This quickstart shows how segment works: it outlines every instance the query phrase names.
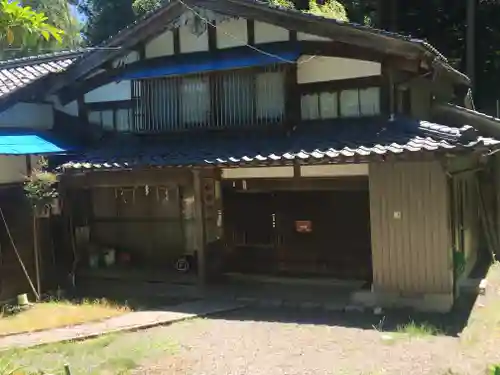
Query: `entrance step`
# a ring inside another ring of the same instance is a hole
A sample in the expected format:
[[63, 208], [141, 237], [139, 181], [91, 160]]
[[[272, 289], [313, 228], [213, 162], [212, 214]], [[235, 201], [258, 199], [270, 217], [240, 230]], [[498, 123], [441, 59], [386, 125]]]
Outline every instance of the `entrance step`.
[[322, 286], [354, 288], [360, 288], [367, 282], [360, 280], [346, 280], [331, 278], [308, 278], [294, 277], [272, 276], [254, 274], [234, 273], [225, 273], [225, 275], [229, 280], [237, 282], [254, 282], [274, 284], [291, 285], [316, 286]]
[[283, 308], [296, 309], [310, 311], [314, 310], [318, 311], [337, 312], [365, 312], [365, 307], [360, 305], [353, 305], [347, 301], [339, 302], [330, 301], [326, 302], [310, 301], [304, 301], [280, 299], [252, 298], [254, 297], [236, 297], [235, 301], [246, 306], [262, 308]]

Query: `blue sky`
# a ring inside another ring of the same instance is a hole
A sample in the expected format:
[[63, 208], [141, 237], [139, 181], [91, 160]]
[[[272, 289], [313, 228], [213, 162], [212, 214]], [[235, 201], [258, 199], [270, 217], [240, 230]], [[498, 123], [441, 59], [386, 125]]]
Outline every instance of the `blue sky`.
[[77, 17], [80, 22], [85, 22], [85, 16], [83, 14], [79, 13], [75, 5], [70, 5], [71, 10], [73, 14]]

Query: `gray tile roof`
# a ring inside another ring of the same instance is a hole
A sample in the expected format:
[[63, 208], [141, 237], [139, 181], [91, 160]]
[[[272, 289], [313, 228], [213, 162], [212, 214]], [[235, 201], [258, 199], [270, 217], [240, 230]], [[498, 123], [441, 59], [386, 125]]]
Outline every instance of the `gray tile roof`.
[[157, 137], [148, 138], [132, 136], [112, 139], [109, 143], [103, 143], [97, 148], [86, 152], [61, 165], [63, 169], [89, 169], [109, 170], [139, 167], [183, 166], [203, 166], [216, 165], [221, 166], [286, 164], [295, 160], [305, 163], [319, 163], [342, 162], [367, 159], [375, 156], [419, 152], [458, 151], [482, 146], [488, 148], [500, 145], [500, 141], [489, 138], [479, 137], [472, 127], [455, 128], [423, 121], [400, 119], [394, 121], [361, 119], [357, 120], [340, 121], [314, 126], [306, 124], [290, 135], [276, 134], [237, 134], [233, 135], [213, 134], [165, 139]]
[[79, 58], [92, 49], [79, 49], [81, 50], [56, 52], [52, 53], [22, 58], [0, 61], [0, 99], [1, 99], [21, 88], [26, 86], [41, 78], [53, 73], [59, 73], [64, 71]]

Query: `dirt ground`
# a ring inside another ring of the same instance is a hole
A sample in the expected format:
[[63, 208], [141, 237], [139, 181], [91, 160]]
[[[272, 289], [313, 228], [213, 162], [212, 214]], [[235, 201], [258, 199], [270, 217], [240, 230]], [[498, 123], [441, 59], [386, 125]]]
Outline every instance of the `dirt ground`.
[[[489, 275], [490, 284], [486, 296], [479, 296], [472, 311], [466, 299], [454, 315], [419, 315], [401, 311], [379, 316], [367, 313], [335, 313], [294, 311], [281, 309], [269, 310], [258, 310], [246, 309], [219, 316], [185, 322], [171, 326], [157, 329], [177, 343], [179, 348], [175, 353], [142, 365], [134, 374], [233, 375], [302, 375], [312, 374], [345, 375], [391, 374], [468, 375], [485, 374], [487, 366], [500, 363], [500, 265], [492, 268]], [[429, 334], [424, 331], [404, 332], [400, 325], [411, 321], [433, 327], [438, 330], [438, 334]]]

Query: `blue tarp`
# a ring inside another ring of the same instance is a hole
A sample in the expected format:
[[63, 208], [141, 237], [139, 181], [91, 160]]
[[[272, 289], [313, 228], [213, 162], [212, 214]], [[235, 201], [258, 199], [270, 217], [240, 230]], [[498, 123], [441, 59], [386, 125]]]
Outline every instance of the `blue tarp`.
[[0, 132], [0, 155], [18, 155], [41, 154], [51, 154], [64, 153], [68, 151], [68, 149], [56, 144], [50, 136], [41, 132], [39, 133], [26, 129], [6, 130], [2, 129]]
[[158, 63], [157, 66], [139, 69], [125, 73], [116, 79], [117, 81], [125, 79], [141, 79], [198, 73], [263, 66], [279, 63], [295, 62], [300, 57], [300, 51], [296, 48], [292, 49], [274, 48], [266, 48], [260, 52], [245, 46], [245, 48], [226, 50], [219, 51], [215, 53], [198, 53], [186, 54], [165, 59], [162, 63]]

